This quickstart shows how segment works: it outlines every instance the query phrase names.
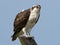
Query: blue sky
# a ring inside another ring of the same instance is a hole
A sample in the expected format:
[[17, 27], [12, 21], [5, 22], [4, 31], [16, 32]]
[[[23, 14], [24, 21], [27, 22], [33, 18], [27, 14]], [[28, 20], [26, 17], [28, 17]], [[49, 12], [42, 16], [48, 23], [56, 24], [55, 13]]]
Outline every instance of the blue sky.
[[13, 25], [14, 19], [17, 13], [21, 11], [22, 9], [26, 9], [32, 7], [32, 5], [37, 4], [37, 3], [41, 5], [41, 14], [40, 18], [38, 22], [32, 30], [31, 35], [35, 36], [35, 39], [38, 45], [60, 45], [60, 0], [38, 0], [40, 1], [36, 0], [0, 0], [0, 45], [21, 45], [18, 39], [16, 41], [12, 42], [11, 40], [11, 36], [13, 33]]

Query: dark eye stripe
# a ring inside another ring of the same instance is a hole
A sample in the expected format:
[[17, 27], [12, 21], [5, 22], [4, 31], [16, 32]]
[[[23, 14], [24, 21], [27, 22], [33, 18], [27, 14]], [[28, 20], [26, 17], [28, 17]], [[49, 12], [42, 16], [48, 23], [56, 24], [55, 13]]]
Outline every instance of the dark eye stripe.
[[34, 7], [31, 8], [34, 9]]
[[36, 8], [39, 8], [37, 5]]
[[33, 9], [32, 10], [36, 7], [36, 8], [40, 8], [37, 6], [35, 6], [31, 8]]

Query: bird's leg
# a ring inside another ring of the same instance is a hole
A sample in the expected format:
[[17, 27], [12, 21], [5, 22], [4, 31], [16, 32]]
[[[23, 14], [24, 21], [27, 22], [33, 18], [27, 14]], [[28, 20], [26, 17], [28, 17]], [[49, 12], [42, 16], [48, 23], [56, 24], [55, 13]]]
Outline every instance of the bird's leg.
[[19, 36], [31, 37], [33, 36], [30, 36], [30, 32], [28, 30], [27, 32], [25, 28], [22, 29], [24, 30], [22, 30], [24, 34]]
[[30, 37], [30, 32], [26, 32], [28, 36], [29, 35]]
[[26, 31], [25, 30], [23, 35], [26, 37], [33, 37], [29, 35], [31, 34], [30, 33]]
[[29, 34], [31, 33], [27, 31], [27, 37], [34, 37]]
[[27, 36], [27, 32], [25, 31], [24, 31], [24, 36], [28, 37]]
[[28, 37], [28, 35], [25, 28], [22, 29], [22, 30], [24, 34], [23, 35], [19, 35], [22, 36]]

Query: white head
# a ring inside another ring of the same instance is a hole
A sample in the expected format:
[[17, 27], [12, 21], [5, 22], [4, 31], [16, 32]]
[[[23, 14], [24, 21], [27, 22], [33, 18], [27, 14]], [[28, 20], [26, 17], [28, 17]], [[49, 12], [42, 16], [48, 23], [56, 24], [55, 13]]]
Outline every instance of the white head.
[[33, 5], [31, 9], [32, 12], [36, 12], [36, 13], [40, 12], [41, 6], [39, 5]]

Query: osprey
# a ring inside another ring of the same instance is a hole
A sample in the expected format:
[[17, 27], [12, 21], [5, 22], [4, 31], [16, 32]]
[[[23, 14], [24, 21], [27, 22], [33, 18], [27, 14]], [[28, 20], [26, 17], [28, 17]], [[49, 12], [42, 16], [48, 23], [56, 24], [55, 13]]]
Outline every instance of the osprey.
[[15, 39], [21, 35], [26, 36], [24, 37], [29, 37], [30, 36], [30, 32], [33, 27], [37, 22], [40, 16], [40, 12], [41, 6], [39, 5], [33, 5], [31, 8], [24, 10], [17, 14], [17, 15], [14, 21], [14, 34], [12, 36], [12, 41], [17, 40]]

